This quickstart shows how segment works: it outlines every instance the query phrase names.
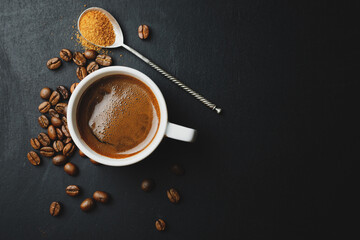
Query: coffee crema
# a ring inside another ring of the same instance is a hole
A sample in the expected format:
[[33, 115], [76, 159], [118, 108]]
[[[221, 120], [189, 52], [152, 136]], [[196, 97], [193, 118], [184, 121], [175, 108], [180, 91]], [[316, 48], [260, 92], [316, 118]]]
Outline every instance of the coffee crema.
[[149, 87], [139, 80], [133, 77], [125, 75], [112, 75], [100, 79], [89, 87], [83, 94], [78, 105], [77, 114], [77, 124], [81, 137], [88, 146], [96, 152], [102, 155], [113, 158], [125, 158], [137, 154], [148, 146], [155, 136], [159, 126], [160, 120], [160, 114], [159, 105], [153, 92]]

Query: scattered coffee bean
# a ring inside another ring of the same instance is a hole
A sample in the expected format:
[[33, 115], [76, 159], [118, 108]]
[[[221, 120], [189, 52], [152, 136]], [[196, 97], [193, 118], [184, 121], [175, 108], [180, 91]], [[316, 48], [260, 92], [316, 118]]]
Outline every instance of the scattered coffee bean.
[[60, 128], [56, 128], [56, 131], [57, 137], [60, 141], [61, 140], [64, 138], [64, 135], [61, 129]]
[[50, 104], [53, 106], [54, 106], [59, 102], [60, 98], [61, 97], [59, 92], [57, 91], [53, 91], [49, 99]]
[[51, 140], [56, 140], [57, 138], [57, 136], [55, 128], [53, 125], [49, 125], [48, 130], [48, 135]]
[[63, 165], [67, 162], [67, 158], [63, 155], [57, 155], [52, 158], [52, 163], [57, 166], [59, 166]]
[[45, 113], [49, 111], [47, 110], [49, 110], [51, 106], [49, 102], [44, 102], [40, 104], [38, 108], [38, 109], [41, 113]]
[[32, 151], [30, 151], [27, 155], [27, 157], [29, 161], [32, 165], [36, 166], [40, 164], [40, 158], [36, 152]]
[[60, 58], [65, 61], [68, 62], [72, 60], [72, 54], [70, 50], [66, 49], [62, 49], [60, 52]]
[[31, 146], [35, 149], [38, 149], [42, 146], [41, 145], [38, 139], [36, 138], [31, 138], [30, 141]]
[[183, 167], [182, 166], [178, 164], [175, 164], [171, 166], [171, 170], [175, 175], [180, 176], [184, 175], [185, 171]]
[[51, 58], [51, 59], [47, 61], [47, 65], [48, 69], [53, 70], [54, 70], [60, 67], [61, 65], [62, 64], [60, 59], [56, 57], [55, 58]]
[[156, 220], [155, 225], [156, 229], [159, 231], [164, 231], [166, 226], [165, 222], [161, 219], [157, 219], [159, 220]]
[[48, 146], [46, 147], [44, 147], [40, 148], [40, 154], [45, 157], [51, 157], [53, 156], [55, 152], [53, 148]]
[[138, 35], [140, 39], [147, 39], [149, 35], [149, 27], [146, 25], [140, 25], [138, 28]]
[[82, 157], [86, 157], [86, 156], [79, 148], [79, 155]]
[[99, 165], [101, 164], [92, 159], [89, 159], [91, 163], [93, 163], [95, 165]]
[[84, 53], [85, 58], [86, 58], [90, 60], [91, 60], [95, 59], [98, 54], [95, 50], [86, 50]]
[[59, 127], [63, 124], [60, 118], [56, 117], [52, 117], [50, 121], [51, 121], [51, 124], [55, 127]]
[[45, 133], [41, 133], [38, 135], [38, 139], [41, 144], [41, 145], [45, 147], [50, 145], [51, 141], [47, 134]]
[[60, 85], [60, 86], [57, 87], [57, 91], [59, 92], [62, 98], [62, 99], [67, 100], [69, 97], [69, 92], [66, 87]]
[[65, 145], [63, 149], [63, 155], [67, 156], [65, 157], [70, 157], [73, 153], [75, 149], [75, 145], [73, 143], [69, 143]]
[[66, 115], [67, 107], [67, 103], [58, 103], [57, 105], [56, 103], [55, 109], [59, 114]]
[[51, 89], [47, 87], [46, 87], [42, 89], [41, 89], [40, 93], [40, 97], [46, 100], [49, 99], [49, 98], [51, 94]]
[[72, 94], [79, 83], [73, 83], [70, 88], [70, 91]]
[[76, 165], [72, 163], [68, 162], [70, 163], [66, 163], [64, 167], [64, 171], [71, 176], [73, 176], [77, 175], [78, 171], [78, 169]]
[[80, 81], [86, 77], [87, 75], [87, 71], [85, 67], [78, 67], [76, 70], [76, 74], [78, 78]]
[[79, 52], [75, 52], [73, 58], [74, 63], [79, 66], [85, 66], [86, 62], [86, 59], [83, 54]]
[[96, 62], [97, 63], [102, 66], [110, 66], [112, 63], [112, 58], [110, 56], [106, 55], [98, 55], [95, 60]]
[[94, 61], [90, 63], [89, 63], [87, 67], [87, 70], [88, 74], [89, 74], [99, 69], [99, 65], [95, 62]]
[[50, 215], [53, 216], [58, 216], [60, 213], [61, 207], [59, 202], [52, 202], [50, 206]]
[[150, 192], [154, 187], [154, 185], [155, 185], [153, 180], [151, 179], [146, 179], [142, 181], [141, 185], [141, 189], [146, 192]]
[[48, 118], [44, 115], [40, 115], [42, 116], [39, 116], [38, 121], [39, 125], [41, 126], [39, 127], [46, 128], [49, 126], [49, 122]]
[[65, 145], [71, 142], [72, 142], [72, 138], [71, 137], [67, 137], [67, 138], [63, 140], [63, 142]]
[[101, 191], [96, 191], [95, 193], [94, 191], [93, 198], [94, 200], [98, 202], [105, 203], [107, 203], [108, 202], [110, 197], [108, 193]]
[[58, 140], [54, 141], [53, 145], [53, 149], [57, 152], [62, 152], [64, 148], [64, 143], [62, 141]]
[[80, 191], [80, 188], [76, 185], [70, 185], [66, 187], [66, 194], [73, 197], [79, 195]]
[[178, 203], [180, 200], [180, 196], [177, 190], [173, 188], [170, 188], [172, 189], [167, 190], [167, 196], [170, 201], [170, 202], [174, 203]]
[[51, 117], [55, 117], [59, 118], [61, 116], [53, 109], [49, 109], [49, 111], [48, 112]]
[[61, 119], [64, 125], [67, 125], [67, 119], [64, 115]]
[[71, 138], [67, 125], [62, 125], [61, 129], [64, 135], [69, 138], [70, 136]]
[[81, 203], [80, 207], [82, 211], [89, 211], [93, 209], [95, 205], [95, 201], [91, 198], [87, 198]]

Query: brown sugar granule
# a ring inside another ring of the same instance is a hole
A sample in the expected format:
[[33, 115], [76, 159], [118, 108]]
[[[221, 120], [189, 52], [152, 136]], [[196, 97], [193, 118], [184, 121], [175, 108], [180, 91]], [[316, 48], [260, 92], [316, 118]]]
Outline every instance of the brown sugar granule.
[[108, 18], [101, 12], [97, 10], [92, 10], [83, 14], [79, 22], [79, 28], [81, 33], [85, 39], [97, 45], [102, 46], [108, 46], [112, 45], [115, 41], [115, 34], [113, 28], [113, 26]]

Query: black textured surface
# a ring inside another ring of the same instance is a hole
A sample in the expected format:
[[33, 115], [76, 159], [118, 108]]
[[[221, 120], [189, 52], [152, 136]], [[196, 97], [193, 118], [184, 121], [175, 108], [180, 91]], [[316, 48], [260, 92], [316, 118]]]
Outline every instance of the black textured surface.
[[[0, 239], [281, 239], [307, 239], [349, 235], [357, 225], [351, 221], [355, 178], [354, 162], [359, 160], [359, 116], [358, 112], [360, 50], [358, 25], [360, 8], [356, 1], [289, 1], [168, 1], [164, 0], [152, 1], [31, 1], [1, 0], [0, 8]], [[71, 178], [45, 158], [39, 168], [29, 164], [25, 154], [32, 149], [28, 140], [42, 131], [37, 123], [40, 88], [47, 86], [54, 88], [60, 84], [69, 86], [76, 80], [74, 64], [64, 63], [59, 71], [49, 71], [44, 64], [50, 58], [56, 56], [61, 48], [80, 49], [71, 38], [76, 19], [85, 5], [102, 7], [110, 11], [121, 24], [127, 44], [140, 52], [224, 109], [224, 114], [220, 116], [206, 108], [172, 84], [140, 60], [124, 49], [116, 49], [111, 52], [116, 65], [129, 66], [144, 72], [158, 84], [167, 101], [170, 121], [195, 128], [200, 132], [197, 142], [191, 144], [165, 139], [157, 150], [147, 159], [136, 165], [119, 168], [96, 166], [76, 155], [71, 160], [81, 168], [79, 176]], [[82, 199], [91, 195], [96, 189], [111, 193], [112, 201], [107, 205], [100, 204], [90, 213], [81, 212], [79, 206]], [[166, 199], [166, 190], [169, 186], [180, 190], [182, 200], [179, 205], [173, 205]], [[151, 28], [151, 38], [145, 42], [137, 38], [137, 26], [145, 23]], [[67, 184], [78, 184], [83, 190], [81, 197], [71, 198], [64, 193]], [[52, 201], [61, 201], [64, 210], [61, 216], [54, 218], [49, 215], [49, 206]], [[153, 178], [157, 185], [152, 193], [143, 193], [139, 185], [144, 178]], [[172, 174], [168, 168], [175, 162], [182, 164], [186, 170], [185, 176], [179, 177]], [[154, 228], [156, 218], [163, 218], [168, 224], [167, 231], [159, 233]]]

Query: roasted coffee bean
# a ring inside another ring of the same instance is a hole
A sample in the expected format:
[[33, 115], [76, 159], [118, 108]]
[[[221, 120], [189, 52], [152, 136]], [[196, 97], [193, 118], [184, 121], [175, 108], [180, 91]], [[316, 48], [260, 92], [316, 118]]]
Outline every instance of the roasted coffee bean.
[[59, 118], [61, 116], [53, 109], [49, 109], [49, 111], [48, 112], [51, 117], [55, 117]]
[[53, 106], [55, 106], [59, 101], [61, 96], [59, 92], [57, 91], [53, 91], [49, 99], [50, 104]]
[[55, 152], [53, 148], [48, 146], [46, 147], [44, 147], [40, 148], [40, 154], [45, 157], [51, 157], [53, 156]]
[[72, 142], [72, 138], [71, 137], [67, 137], [67, 138], [63, 140], [63, 141], [65, 145], [71, 142]]
[[140, 25], [138, 28], [138, 35], [140, 39], [147, 39], [149, 35], [149, 27], [146, 25]]
[[59, 114], [66, 115], [67, 107], [67, 103], [58, 103], [57, 105], [56, 103], [55, 109]]
[[165, 222], [161, 219], [157, 219], [159, 220], [156, 220], [155, 225], [156, 229], [159, 231], [164, 231], [166, 226]]
[[183, 167], [182, 166], [178, 164], [175, 164], [171, 166], [171, 170], [175, 175], [180, 176], [184, 175], [185, 171]]
[[52, 117], [50, 121], [51, 121], [51, 124], [55, 127], [59, 127], [63, 124], [60, 118], [56, 117]]
[[59, 92], [62, 98], [62, 99], [67, 100], [69, 97], [69, 92], [66, 87], [60, 85], [60, 86], [57, 87], [57, 91]]
[[70, 91], [72, 94], [79, 83], [73, 83], [70, 88]]
[[90, 60], [91, 60], [95, 59], [98, 54], [95, 50], [86, 50], [84, 53], [85, 58], [86, 58]]
[[65, 155], [67, 157], [71, 156], [75, 150], [75, 145], [73, 143], [69, 143], [65, 145], [63, 149], [63, 155]]
[[62, 125], [61, 129], [64, 135], [65, 136], [69, 138], [70, 136], [71, 138], [67, 125]]
[[62, 152], [64, 148], [64, 143], [62, 141], [58, 140], [54, 141], [53, 145], [53, 149], [57, 152]]
[[46, 87], [42, 89], [41, 89], [40, 93], [40, 97], [46, 100], [49, 99], [49, 98], [51, 94], [51, 89], [47, 87]]
[[95, 205], [95, 201], [91, 198], [87, 198], [81, 203], [80, 207], [82, 211], [89, 211], [93, 209]]
[[48, 118], [44, 115], [42, 115], [38, 117], [38, 122], [40, 126], [40, 127], [45, 128], [47, 128], [49, 126], [49, 122]]
[[57, 138], [57, 136], [55, 128], [53, 125], [49, 125], [48, 130], [48, 135], [51, 140], [56, 140]]
[[79, 155], [82, 157], [86, 157], [86, 156], [79, 148]]
[[110, 66], [112, 63], [112, 58], [110, 56], [106, 55], [98, 55], [95, 60], [96, 62], [97, 63], [102, 66]]
[[60, 55], [61, 59], [67, 62], [71, 61], [72, 59], [72, 54], [70, 50], [66, 49], [62, 49], [60, 52]]
[[62, 155], [57, 155], [52, 158], [52, 163], [57, 166], [63, 165], [67, 162], [67, 158], [65, 156], [61, 154]]
[[99, 65], [95, 62], [94, 61], [90, 63], [89, 63], [87, 67], [87, 70], [88, 74], [89, 74], [99, 69]]
[[61, 140], [64, 138], [64, 135], [61, 129], [60, 128], [56, 128], [56, 131], [57, 137], [60, 141]]
[[70, 163], [66, 163], [64, 167], [64, 171], [71, 176], [73, 176], [77, 175], [78, 171], [78, 169], [76, 165], [72, 163], [68, 162]]
[[142, 181], [141, 185], [141, 189], [146, 192], [150, 192], [154, 187], [154, 181], [151, 179], [146, 179]]
[[79, 195], [80, 191], [80, 188], [78, 186], [74, 185], [70, 185], [66, 187], [66, 194], [73, 197]]
[[178, 203], [180, 200], [180, 196], [177, 190], [173, 188], [170, 188], [172, 189], [167, 190], [167, 196], [170, 201], [170, 202], [174, 203]]
[[27, 157], [29, 161], [32, 165], [36, 166], [40, 164], [40, 158], [36, 152], [32, 151], [30, 151], [27, 155]]
[[85, 67], [78, 67], [76, 70], [76, 74], [78, 78], [80, 81], [86, 77], [87, 75], [87, 71]]
[[95, 165], [99, 165], [101, 164], [92, 159], [89, 159], [91, 163], [93, 163]]
[[45, 133], [41, 133], [38, 135], [38, 139], [41, 144], [41, 145], [45, 147], [50, 145], [51, 141], [47, 134]]
[[38, 109], [41, 113], [45, 113], [49, 111], [47, 110], [49, 110], [51, 106], [49, 102], [44, 102], [40, 104], [38, 108]]
[[35, 149], [38, 149], [42, 146], [41, 145], [38, 139], [36, 138], [31, 138], [30, 141], [31, 146]]
[[61, 119], [63, 123], [63, 125], [67, 125], [67, 119], [64, 115]]
[[86, 59], [83, 54], [79, 52], [75, 52], [73, 56], [73, 60], [76, 65], [81, 66], [85, 66], [86, 62]]
[[50, 214], [52, 216], [58, 216], [60, 213], [61, 207], [59, 202], [52, 202], [50, 206], [50, 210], [49, 208]]
[[110, 198], [109, 194], [103, 191], [96, 191], [95, 193], [94, 191], [93, 198], [94, 200], [98, 202], [105, 203], [107, 203], [108, 202]]
[[53, 70], [54, 70], [60, 67], [61, 65], [62, 64], [60, 59], [56, 57], [55, 58], [51, 58], [51, 59], [47, 61], [47, 65], [48, 69]]

